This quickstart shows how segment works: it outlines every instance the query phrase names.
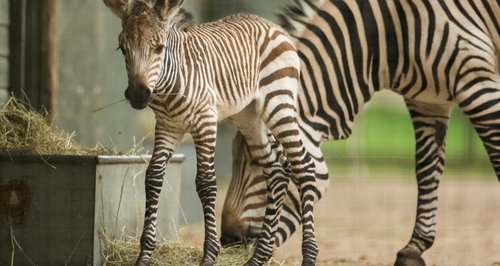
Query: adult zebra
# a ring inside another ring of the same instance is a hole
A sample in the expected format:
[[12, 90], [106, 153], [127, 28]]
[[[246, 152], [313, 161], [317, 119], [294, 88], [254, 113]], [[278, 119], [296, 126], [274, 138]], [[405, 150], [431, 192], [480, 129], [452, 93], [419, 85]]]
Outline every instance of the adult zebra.
[[[264, 168], [268, 188], [270, 192], [259, 242], [247, 265], [260, 265], [270, 258], [274, 245], [274, 235], [288, 180], [291, 176], [301, 191], [303, 234], [303, 254], [304, 264], [314, 262], [317, 252], [313, 224], [313, 211], [315, 180], [315, 167], [300, 138], [296, 115], [296, 101], [300, 61], [294, 46], [283, 29], [257, 16], [238, 14], [214, 22], [197, 25], [191, 24], [190, 15], [181, 9], [182, 0], [104, 0], [104, 3], [122, 20], [122, 31], [119, 37], [119, 47], [124, 54], [129, 83], [124, 95], [136, 110], [149, 106], [155, 114], [156, 122], [153, 154], [146, 172], [146, 207], [143, 233], [141, 237], [141, 250], [136, 265], [149, 265], [156, 242], [156, 225], [158, 202], [166, 166], [184, 134], [189, 132], [194, 140], [197, 159], [196, 188], [204, 210], [205, 236], [201, 265], [214, 265], [220, 246], [217, 237], [215, 211], [216, 187], [214, 157], [218, 121], [228, 117], [235, 124], [245, 137], [256, 163]], [[285, 175], [281, 166], [272, 152], [267, 131], [283, 145], [285, 154], [290, 161], [291, 175]]]
[[[301, 61], [301, 71], [299, 97], [299, 122], [306, 146], [316, 162], [317, 172], [317, 198], [321, 198], [328, 185], [328, 175], [319, 146], [323, 141], [347, 138], [350, 134], [355, 116], [374, 93], [382, 89], [389, 89], [402, 95], [412, 118], [416, 141], [416, 175], [418, 186], [418, 200], [415, 224], [410, 241], [397, 255], [396, 265], [425, 265], [420, 255], [433, 245], [436, 231], [437, 193], [439, 181], [444, 169], [445, 139], [451, 107], [456, 103], [470, 120], [483, 142], [496, 173], [500, 181], [500, 78], [499, 74], [500, 58], [500, 2], [496, 0], [471, 1], [379, 0], [295, 0], [295, 4], [287, 8], [280, 17], [283, 25], [294, 37]], [[223, 212], [221, 241], [226, 244], [254, 237], [258, 234], [259, 225], [262, 215], [261, 204], [264, 193], [260, 168], [251, 164], [251, 157], [245, 149], [240, 136], [234, 140], [234, 170]], [[299, 224], [298, 198], [292, 190], [287, 197], [278, 230], [277, 244], [283, 243], [296, 229]]]

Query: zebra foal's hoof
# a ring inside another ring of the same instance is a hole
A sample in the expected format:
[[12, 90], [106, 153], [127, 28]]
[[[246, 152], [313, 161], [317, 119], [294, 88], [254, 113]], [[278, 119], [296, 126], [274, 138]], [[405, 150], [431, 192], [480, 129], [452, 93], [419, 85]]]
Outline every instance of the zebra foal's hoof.
[[316, 265], [315, 262], [311, 261], [307, 261], [303, 260], [301, 266], [314, 266]]
[[135, 266], [148, 266], [152, 264], [148, 261], [146, 261], [138, 259], [135, 264]]
[[245, 263], [244, 266], [259, 266], [262, 264], [257, 263], [251, 259]]
[[419, 255], [414, 253], [410, 251], [401, 251], [397, 253], [397, 257], [394, 265], [397, 266], [425, 266], [425, 261]]
[[205, 258], [200, 262], [199, 266], [213, 266], [215, 265], [215, 261], [210, 260], [212, 259]]

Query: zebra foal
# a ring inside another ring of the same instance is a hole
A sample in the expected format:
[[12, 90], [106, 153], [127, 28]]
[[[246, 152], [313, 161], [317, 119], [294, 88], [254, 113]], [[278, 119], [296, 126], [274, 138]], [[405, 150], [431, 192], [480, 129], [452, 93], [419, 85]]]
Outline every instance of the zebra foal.
[[145, 177], [146, 197], [146, 207], [140, 254], [136, 265], [149, 265], [156, 242], [155, 229], [159, 197], [166, 165], [185, 133], [190, 133], [194, 141], [197, 159], [196, 188], [204, 210], [205, 236], [201, 265], [214, 265], [220, 246], [217, 239], [215, 210], [216, 188], [214, 157], [218, 121], [228, 117], [238, 127], [248, 143], [255, 162], [264, 168], [269, 196], [264, 221], [256, 251], [246, 265], [261, 265], [271, 257], [274, 244], [274, 236], [281, 206], [289, 182], [276, 156], [271, 151], [270, 139], [275, 139], [281, 143], [289, 161], [294, 181], [301, 193], [302, 209], [304, 264], [315, 261], [317, 252], [312, 217], [314, 197], [315, 167], [300, 138], [295, 109], [300, 61], [293, 45], [281, 28], [257, 16], [239, 14], [206, 24], [192, 25], [188, 14], [181, 8], [182, 0], [135, 1], [119, 0], [104, 0], [104, 3], [122, 20], [122, 31], [119, 36], [119, 46], [125, 58], [129, 85], [124, 94], [134, 109], [142, 109], [148, 106], [154, 111], [156, 120], [154, 150]]

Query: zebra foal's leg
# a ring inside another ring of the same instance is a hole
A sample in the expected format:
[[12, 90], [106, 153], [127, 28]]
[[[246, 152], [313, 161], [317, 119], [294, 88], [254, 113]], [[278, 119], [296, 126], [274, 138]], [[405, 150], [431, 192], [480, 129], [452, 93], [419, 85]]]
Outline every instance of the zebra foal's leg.
[[443, 105], [436, 105], [406, 100], [407, 106], [410, 112], [414, 128], [416, 141], [416, 150], [415, 154], [416, 166], [416, 174], [418, 189], [418, 195], [416, 217], [415, 223], [411, 239], [403, 249], [398, 252], [395, 265], [417, 265], [421, 266], [425, 265], [425, 261], [421, 258], [421, 254], [432, 246], [435, 238], [436, 230], [436, 221], [439, 181], [444, 169], [445, 151], [445, 140], [449, 118], [451, 104]]
[[196, 186], [196, 190], [201, 202], [204, 216], [204, 228], [205, 232], [203, 250], [203, 256], [200, 265], [215, 265], [215, 260], [219, 253], [220, 247], [217, 236], [215, 207], [217, 190], [214, 160], [216, 142], [217, 124], [217, 119], [212, 117], [203, 117], [198, 121], [196, 121], [195, 125], [199, 125], [191, 134], [193, 138], [196, 150], [197, 164], [197, 172], [195, 182]]
[[[268, 193], [266, 207], [264, 215], [264, 220], [262, 224], [258, 242], [252, 257], [246, 265], [261, 265], [270, 259], [273, 253], [275, 242], [275, 238], [283, 202], [286, 195], [289, 180], [283, 167], [279, 162], [275, 154], [268, 153], [268, 156], [258, 158], [258, 163], [264, 167], [263, 172], [266, 177], [266, 185]], [[259, 148], [255, 146], [251, 146], [252, 149]], [[265, 145], [270, 147], [270, 144]]]
[[288, 182], [289, 180], [286, 175], [285, 170], [279, 162], [279, 158], [277, 153], [272, 152], [271, 142], [274, 140], [272, 136], [267, 136], [267, 128], [259, 116], [255, 115], [259, 113], [253, 104], [248, 107], [238, 114], [232, 116], [231, 119], [238, 128], [244, 137], [248, 145], [251, 155], [255, 163], [262, 167], [268, 193], [265, 213], [259, 236], [258, 242], [253, 255], [246, 265], [261, 265], [268, 261], [272, 255], [275, 242], [275, 234], [279, 220], [282, 203], [287, 191]]
[[[221, 233], [221, 244], [225, 245], [244, 242], [249, 238], [257, 238], [261, 228], [260, 217], [264, 217], [265, 207], [267, 200], [267, 193], [265, 181], [263, 177], [263, 168], [256, 164], [251, 163], [251, 154], [241, 132], [238, 133], [233, 142], [233, 173], [224, 204], [222, 216]], [[282, 245], [301, 225], [301, 215], [300, 196], [296, 187], [289, 186], [284, 200], [276, 233], [276, 246]], [[319, 200], [327, 190], [329, 183], [328, 169], [319, 145], [319, 141], [315, 142], [308, 137], [302, 134], [304, 143], [315, 164], [316, 172], [316, 184], [318, 195], [316, 196]], [[287, 179], [291, 179], [291, 173], [288, 162], [279, 143], [275, 142], [270, 146], [277, 148], [273, 148], [273, 152], [277, 152], [280, 163], [286, 171]], [[304, 132], [312, 132], [313, 130], [305, 127], [300, 129]], [[252, 220], [247, 218], [252, 217]]]
[[318, 247], [316, 242], [314, 224], [314, 203], [318, 200], [317, 195], [319, 195], [316, 185], [315, 172], [315, 164], [305, 148], [302, 142], [298, 136], [287, 135], [298, 131], [298, 126], [295, 127], [291, 126], [291, 129], [278, 134], [278, 141], [283, 145], [286, 155], [289, 160], [290, 166], [292, 172], [291, 176], [299, 191], [301, 203], [302, 242], [302, 252], [303, 258], [302, 265], [315, 265], [316, 259], [318, 252]]
[[146, 172], [145, 183], [145, 191], [146, 195], [145, 212], [143, 232], [140, 241], [141, 250], [138, 258], [135, 265], [150, 265], [152, 252], [156, 246], [156, 224], [159, 198], [162, 186], [166, 167], [183, 135], [183, 133], [178, 133], [168, 132], [157, 123], [155, 130], [154, 150]]
[[[263, 108], [264, 112], [263, 117], [265, 123], [277, 140], [283, 147], [284, 154], [287, 156], [292, 174], [291, 175], [299, 191], [301, 202], [302, 242], [302, 252], [303, 258], [302, 265], [315, 265], [318, 249], [315, 236], [313, 211], [315, 202], [319, 193], [317, 189], [315, 176], [316, 172], [315, 168], [315, 164], [305, 147], [300, 135], [300, 131], [296, 117], [296, 112], [294, 100], [291, 94], [282, 91], [282, 94], [272, 93], [266, 96], [266, 104], [267, 108]], [[288, 85], [285, 81], [282, 85]]]

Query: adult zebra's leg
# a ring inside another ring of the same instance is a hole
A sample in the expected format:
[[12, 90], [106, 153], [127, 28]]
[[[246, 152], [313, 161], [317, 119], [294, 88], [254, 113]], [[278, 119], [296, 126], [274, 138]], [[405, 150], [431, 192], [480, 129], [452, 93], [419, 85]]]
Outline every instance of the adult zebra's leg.
[[214, 117], [203, 117], [194, 124], [199, 125], [191, 134], [193, 138], [196, 150], [197, 162], [197, 172], [195, 181], [196, 189], [201, 202], [204, 216], [204, 228], [205, 232], [203, 250], [203, 256], [200, 265], [215, 265], [215, 260], [219, 253], [220, 247], [217, 236], [216, 223], [216, 216], [215, 207], [217, 190], [214, 160], [215, 153], [217, 126], [217, 119]]
[[411, 240], [403, 249], [398, 252], [395, 265], [426, 265], [421, 256], [422, 253], [433, 245], [436, 232], [436, 221], [439, 181], [444, 169], [445, 145], [445, 140], [449, 118], [451, 104], [440, 105], [436, 105], [406, 100], [407, 106], [410, 112], [415, 132], [416, 144], [416, 175], [418, 187], [418, 197], [417, 204], [416, 219]]
[[500, 75], [493, 70], [488, 74], [483, 72], [484, 76], [474, 78], [464, 85], [469, 89], [463, 90], [457, 96], [457, 100], [460, 107], [467, 117], [469, 118], [482, 141], [498, 179], [500, 182]]
[[159, 198], [163, 182], [163, 177], [165, 173], [166, 166], [175, 150], [183, 135], [183, 133], [177, 132], [178, 133], [169, 132], [163, 128], [157, 122], [155, 130], [154, 150], [146, 172], [145, 183], [145, 191], [146, 195], [145, 212], [143, 232], [140, 241], [141, 251], [135, 265], [150, 265], [152, 252], [156, 246], [156, 224]]

